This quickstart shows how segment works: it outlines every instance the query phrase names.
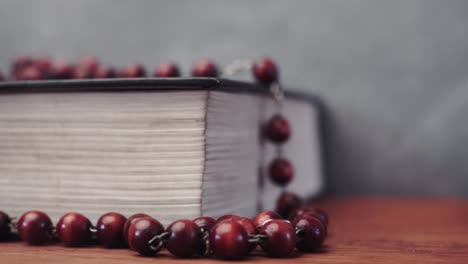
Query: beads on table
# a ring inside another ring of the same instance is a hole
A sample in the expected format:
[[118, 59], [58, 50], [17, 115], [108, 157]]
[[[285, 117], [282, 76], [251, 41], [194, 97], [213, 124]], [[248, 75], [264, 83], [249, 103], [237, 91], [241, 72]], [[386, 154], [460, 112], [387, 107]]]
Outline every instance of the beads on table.
[[164, 232], [164, 228], [160, 222], [153, 218], [149, 217], [141, 217], [136, 220], [130, 227], [127, 234], [128, 238], [128, 243], [131, 249], [135, 251], [144, 256], [149, 256], [154, 255], [161, 249], [153, 247], [150, 241], [155, 237], [162, 234]]
[[187, 258], [192, 256], [201, 252], [202, 246], [203, 248], [202, 234], [199, 227], [193, 222], [185, 219], [181, 219], [173, 222], [169, 225], [166, 231], [170, 234], [166, 242], [166, 248], [175, 256], [183, 258]]
[[11, 229], [10, 226], [11, 221], [10, 217], [7, 214], [2, 211], [0, 211], [0, 241], [2, 241], [7, 240], [10, 236]]
[[265, 211], [258, 214], [254, 217], [252, 221], [255, 228], [258, 228], [262, 226], [265, 222], [271, 219], [282, 219], [282, 218], [278, 213], [271, 211]]
[[86, 245], [91, 241], [91, 231], [92, 225], [89, 219], [82, 215], [78, 213], [74, 212], [70, 212], [61, 217], [56, 226], [57, 235], [61, 242], [65, 244], [65, 246], [70, 247], [78, 247]]
[[267, 236], [261, 244], [262, 249], [271, 257], [286, 257], [291, 254], [294, 250], [296, 246], [297, 239], [294, 227], [290, 222], [282, 219], [273, 219], [268, 221], [262, 225], [258, 233]]
[[53, 225], [51, 220], [48, 215], [43, 212], [39, 211], [29, 211], [21, 216], [18, 222], [18, 230], [21, 240], [31, 245], [41, 245], [51, 240], [52, 234]]
[[98, 220], [96, 225], [97, 235], [98, 240], [100, 244], [106, 247], [111, 248], [121, 247], [125, 245], [123, 233], [125, 223], [127, 219], [122, 215], [118, 213], [114, 212], [110, 212], [101, 216]]
[[144, 256], [155, 256], [161, 249], [166, 248], [174, 257], [186, 258], [197, 256], [212, 256], [222, 259], [241, 259], [248, 256], [259, 244], [268, 257], [289, 257], [296, 248], [303, 252], [314, 252], [321, 247], [327, 235], [327, 227], [322, 221], [329, 218], [327, 213], [321, 209], [309, 207], [300, 207], [292, 211], [290, 217], [294, 218], [292, 223], [284, 219], [277, 213], [270, 211], [261, 212], [252, 219], [235, 215], [223, 215], [216, 221], [213, 217], [202, 216], [192, 220], [182, 219], [174, 221], [165, 229], [159, 221], [143, 213], [134, 214], [128, 218], [116, 212], [110, 212], [102, 215], [94, 228], [88, 218], [76, 212], [70, 212], [61, 217], [55, 228], [46, 213], [39, 211], [30, 211], [22, 215], [17, 223], [13, 223], [8, 215], [0, 211], [0, 241], [9, 238], [11, 228], [17, 228], [20, 236], [23, 241], [31, 245], [38, 245], [54, 241], [55, 236], [67, 247], [77, 247], [87, 245], [94, 241], [107, 248], [123, 247], [126, 239], [130, 248]]
[[136, 213], [138, 214], [134, 214], [127, 218], [127, 219], [124, 224], [123, 231], [123, 239], [126, 244], [128, 241], [128, 231], [130, 227], [134, 222], [140, 218], [145, 217], [150, 217], [150, 216], [144, 213]]
[[214, 218], [205, 216], [201, 216], [203, 217], [194, 218], [196, 219], [192, 220], [199, 228], [207, 231], [211, 230], [212, 227], [216, 224], [216, 220]]
[[231, 220], [218, 222], [211, 230], [209, 236], [209, 241], [210, 249], [217, 258], [224, 259], [239, 259], [244, 258], [247, 254], [249, 250], [248, 234], [242, 226], [238, 223]]
[[231, 214], [226, 214], [228, 215], [223, 215], [217, 218], [216, 222], [220, 222], [226, 220], [239, 220], [240, 218], [239, 216]]
[[300, 208], [303, 203], [303, 201], [297, 194], [292, 192], [285, 191], [283, 192], [282, 192], [277, 200], [276, 205], [276, 212], [277, 212], [285, 218], [288, 218], [290, 221], [289, 217], [291, 214], [291, 212], [295, 212], [294, 216], [299, 213], [298, 208]]
[[309, 252], [314, 251], [320, 248], [324, 241], [327, 233], [326, 227], [316, 218], [312, 216], [308, 215], [299, 215], [293, 220], [292, 224], [299, 230], [298, 234], [299, 238], [296, 246], [299, 251]]

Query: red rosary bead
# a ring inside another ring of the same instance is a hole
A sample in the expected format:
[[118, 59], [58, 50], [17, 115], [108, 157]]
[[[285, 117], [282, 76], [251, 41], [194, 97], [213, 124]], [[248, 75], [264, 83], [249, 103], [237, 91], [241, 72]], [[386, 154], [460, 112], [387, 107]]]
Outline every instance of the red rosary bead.
[[125, 78], [134, 78], [145, 77], [146, 75], [146, 71], [144, 67], [142, 65], [138, 64], [131, 64], [124, 68], [120, 73], [120, 77]]
[[320, 220], [322, 224], [326, 227], [328, 227], [329, 219], [327, 212], [321, 209], [312, 207], [301, 207], [293, 211], [288, 218], [288, 219], [292, 221], [296, 217], [302, 215], [311, 215], [315, 217], [319, 220]]
[[293, 225], [300, 230], [298, 234], [299, 238], [296, 244], [297, 249], [301, 251], [308, 252], [314, 251], [320, 248], [324, 241], [326, 237], [326, 229], [319, 219], [309, 215], [301, 215], [296, 217], [293, 221]]
[[123, 232], [123, 238], [125, 243], [127, 243], [128, 239], [128, 231], [130, 227], [134, 222], [140, 218], [145, 217], [150, 217], [150, 216], [144, 213], [136, 213], [138, 214], [134, 214], [127, 218], [126, 222], [124, 223]]
[[94, 76], [95, 72], [83, 67], [79, 67], [75, 68], [73, 73], [72, 75], [72, 79], [89, 79], [94, 78]]
[[238, 223], [234, 221], [220, 221], [211, 229], [209, 237], [209, 242], [210, 248], [216, 257], [222, 259], [239, 259], [244, 257], [248, 254], [249, 248], [248, 235], [244, 228]]
[[121, 246], [125, 245], [123, 238], [124, 225], [127, 219], [122, 215], [118, 213], [114, 212], [110, 212], [103, 215], [98, 219], [96, 227], [97, 231], [98, 240], [100, 244], [106, 247], [111, 248], [121, 247]]
[[265, 129], [265, 133], [268, 139], [275, 143], [283, 143], [287, 141], [290, 137], [291, 135], [291, 128], [289, 123], [287, 119], [281, 115], [279, 114], [275, 114], [267, 123]]
[[252, 69], [252, 72], [257, 81], [263, 84], [268, 85], [278, 80], [278, 69], [275, 63], [271, 58], [266, 57], [258, 60], [254, 62]]
[[100, 78], [102, 79], [107, 78], [113, 78], [117, 77], [117, 74], [114, 68], [110, 67], [97, 67], [99, 68], [95, 71], [94, 78]]
[[201, 252], [203, 247], [202, 234], [199, 227], [193, 222], [189, 220], [182, 219], [173, 222], [168, 226], [167, 230], [170, 234], [168, 239], [166, 245], [167, 250], [177, 257], [186, 258], [190, 257]]
[[211, 217], [203, 216], [204, 217], [199, 217], [194, 219], [193, 221], [198, 227], [198, 228], [202, 229], [202, 228], [207, 231], [211, 230], [212, 227], [216, 224], [216, 220], [215, 219]]
[[226, 214], [228, 215], [223, 215], [219, 217], [216, 221], [217, 222], [219, 222], [227, 220], [232, 220], [236, 221], [240, 219], [242, 217], [240, 217], [236, 215], [230, 214]]
[[255, 227], [256, 228], [258, 229], [259, 228], [267, 221], [271, 219], [283, 219], [278, 213], [271, 211], [265, 211], [258, 214], [253, 218], [252, 222]]
[[16, 74], [16, 79], [19, 80], [29, 81], [36, 80], [41, 80], [42, 78], [42, 73], [36, 66], [30, 65], [32, 66], [28, 66], [23, 69]]
[[192, 76], [195, 77], [216, 77], [220, 74], [216, 65], [213, 61], [207, 59], [203, 59], [198, 61], [193, 65], [192, 70]]
[[49, 58], [47, 57], [41, 57], [43, 58], [38, 58], [34, 61], [33, 65], [41, 72], [42, 77], [47, 77], [50, 75], [52, 68], [52, 64]]
[[90, 55], [89, 55], [82, 57], [79, 63], [78, 67], [83, 69], [88, 72], [93, 73], [97, 70], [100, 64], [99, 60], [97, 57]]
[[52, 74], [54, 79], [69, 79], [73, 77], [75, 71], [75, 67], [73, 65], [65, 63], [66, 62], [56, 62], [52, 67]]
[[[256, 233], [256, 229], [254, 225], [250, 219], [245, 217], [241, 217], [240, 219], [234, 221], [236, 222], [242, 225], [242, 226], [247, 233], [248, 236], [254, 236]], [[249, 241], [249, 253], [253, 251], [256, 248], [257, 244], [255, 243], [250, 243]]]
[[269, 170], [271, 180], [276, 184], [280, 186], [284, 186], [290, 183], [294, 177], [294, 169], [292, 164], [289, 160], [282, 158], [277, 158], [270, 163]]
[[2, 211], [0, 211], [0, 241], [2, 241], [7, 240], [10, 236], [11, 229], [10, 228], [11, 219], [10, 218], [7, 214]]
[[56, 226], [56, 230], [58, 238], [68, 247], [77, 247], [82, 246], [88, 244], [91, 240], [91, 231], [92, 225], [89, 219], [82, 215], [78, 213], [74, 212], [70, 212], [61, 217]]
[[28, 66], [32, 65], [34, 61], [32, 57], [28, 56], [18, 56], [12, 63], [12, 73], [15, 74], [23, 69]]
[[31, 245], [41, 245], [47, 242], [51, 239], [51, 232], [53, 228], [52, 222], [48, 215], [43, 212], [39, 211], [29, 211], [21, 216], [18, 222], [18, 229], [20, 237], [23, 241]]
[[324, 222], [325, 227], [328, 227], [329, 223], [329, 218], [328, 214], [325, 210], [318, 208], [313, 208], [314, 212], [318, 215], [319, 220], [321, 220], [323, 224]]
[[171, 62], [164, 62], [157, 66], [153, 75], [155, 77], [180, 77], [180, 73], [179, 69], [175, 63]]
[[262, 249], [271, 257], [286, 257], [291, 254], [294, 250], [296, 246], [297, 239], [295, 230], [293, 226], [289, 221], [277, 219], [273, 219], [267, 222], [260, 228], [259, 233], [266, 236], [265, 240], [261, 244]]
[[164, 232], [164, 228], [160, 222], [153, 218], [149, 217], [141, 217], [136, 220], [130, 227], [128, 231], [128, 243], [131, 249], [135, 251], [144, 256], [148, 256], [155, 255], [158, 251], [149, 244], [150, 240]]
[[284, 191], [280, 196], [277, 201], [276, 206], [276, 211], [285, 218], [289, 216], [291, 212], [295, 211], [298, 208], [303, 205], [303, 200], [296, 194], [292, 192], [290, 192]]

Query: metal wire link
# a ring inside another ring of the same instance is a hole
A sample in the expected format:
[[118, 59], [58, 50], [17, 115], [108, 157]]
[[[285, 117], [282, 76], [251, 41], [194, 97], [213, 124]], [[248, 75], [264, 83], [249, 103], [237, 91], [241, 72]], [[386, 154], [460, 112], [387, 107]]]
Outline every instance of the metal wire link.
[[278, 104], [281, 104], [284, 99], [284, 93], [282, 89], [282, 88], [278, 82], [275, 82], [271, 84], [270, 89], [271, 94], [272, 92], [273, 97]]
[[18, 221], [17, 217], [11, 217], [10, 220], [9, 226], [12, 233], [18, 233]]
[[165, 245], [170, 235], [170, 232], [164, 232], [160, 234], [156, 236], [155, 236], [148, 241], [148, 244], [151, 249], [152, 250], [156, 252], [157, 252], [162, 249]]
[[211, 249], [210, 251], [209, 238], [209, 231], [204, 228], [201, 228], [201, 231], [203, 235], [202, 238], [203, 243], [204, 241], [204, 246], [205, 246], [203, 254], [204, 256], [208, 256], [212, 254]]
[[298, 227], [295, 227], [295, 232], [298, 239], [298, 240], [302, 240], [304, 238], [305, 234], [304, 230]]
[[231, 76], [239, 73], [245, 71], [250, 71], [253, 66], [253, 61], [249, 60], [246, 60], [236, 59], [229, 64], [224, 67], [222, 71], [222, 75]]
[[258, 244], [262, 244], [266, 239], [267, 238], [266, 235], [262, 234], [257, 234], [255, 235], [249, 235], [249, 237], [248, 242], [251, 243]]

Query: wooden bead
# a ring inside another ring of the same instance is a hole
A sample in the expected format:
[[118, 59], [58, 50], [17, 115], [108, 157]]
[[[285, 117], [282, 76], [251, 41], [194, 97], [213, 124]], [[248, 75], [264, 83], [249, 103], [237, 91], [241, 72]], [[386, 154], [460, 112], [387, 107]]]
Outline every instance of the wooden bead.
[[329, 221], [329, 217], [327, 213], [327, 212], [322, 209], [311, 207], [306, 207], [300, 207], [291, 211], [288, 217], [289, 220], [292, 221], [298, 216], [305, 214], [307, 215], [311, 215], [315, 217], [320, 220], [322, 224], [326, 227], [328, 227]]
[[140, 218], [145, 217], [150, 217], [150, 216], [144, 213], [136, 213], [138, 214], [134, 214], [127, 218], [126, 222], [124, 223], [123, 232], [123, 239], [126, 244], [128, 240], [128, 230], [133, 223]]
[[198, 61], [193, 65], [192, 70], [192, 76], [195, 77], [216, 77], [220, 74], [216, 65], [213, 61], [207, 59], [203, 59]]
[[124, 225], [127, 219], [122, 215], [118, 213], [114, 212], [110, 212], [101, 216], [98, 220], [96, 226], [98, 239], [99, 243], [105, 247], [112, 248], [122, 247], [125, 243], [123, 239], [123, 233]]
[[319, 208], [314, 208], [313, 210], [318, 217], [325, 226], [326, 227], [328, 227], [329, 223], [329, 217], [328, 213], [324, 210]]
[[55, 62], [52, 67], [52, 71], [53, 79], [72, 79], [75, 71], [75, 67], [73, 65], [63, 62]]
[[16, 74], [16, 79], [19, 80], [30, 81], [41, 80], [42, 78], [42, 73], [36, 66], [30, 65], [32, 66], [28, 66], [23, 69]]
[[275, 63], [271, 58], [265, 57], [254, 62], [252, 69], [252, 72], [255, 78], [259, 83], [263, 84], [268, 85], [278, 80], [278, 69]]
[[192, 256], [201, 252], [202, 246], [203, 248], [202, 234], [199, 227], [193, 222], [185, 219], [181, 219], [173, 222], [168, 226], [167, 230], [170, 234], [166, 244], [166, 248], [176, 257], [187, 258]]
[[95, 71], [92, 71], [88, 68], [80, 67], [76, 67], [74, 70], [72, 77], [72, 79], [89, 79], [94, 78], [95, 74]]
[[51, 238], [51, 232], [53, 228], [52, 222], [48, 215], [43, 212], [39, 211], [29, 211], [22, 215], [18, 221], [18, 229], [21, 240], [31, 245], [41, 245], [47, 243]]
[[311, 216], [305, 215], [300, 215], [294, 219], [292, 224], [300, 230], [299, 234], [299, 238], [296, 244], [297, 249], [301, 251], [308, 252], [315, 251], [321, 247], [326, 237], [326, 229], [320, 221], [316, 218]]
[[172, 77], [180, 77], [180, 73], [179, 69], [175, 63], [171, 62], [164, 62], [157, 66], [153, 75], [155, 77], [163, 77], [167, 78]]
[[226, 214], [228, 215], [223, 215], [219, 217], [216, 221], [216, 222], [220, 222], [226, 220], [238, 220], [242, 217], [240, 217], [236, 215], [230, 214]]
[[18, 56], [12, 63], [12, 72], [15, 76], [16, 74], [16, 73], [22, 70], [26, 67], [30, 66], [34, 63], [34, 59], [30, 56], [26, 55], [21, 55], [23, 56]]
[[280, 186], [284, 186], [288, 184], [293, 180], [294, 176], [294, 169], [292, 164], [289, 160], [282, 158], [277, 158], [270, 163], [269, 169], [270, 177], [273, 182], [274, 183]]
[[94, 78], [98, 78], [102, 79], [109, 78], [113, 78], [117, 77], [117, 74], [115, 69], [111, 67], [97, 67], [99, 68], [95, 71]]
[[203, 229], [208, 231], [216, 224], [216, 220], [214, 218], [205, 216], [203, 216], [201, 217], [195, 218], [193, 221], [199, 228], [200, 229], [204, 228]]
[[56, 226], [56, 230], [58, 238], [68, 247], [78, 247], [86, 245], [91, 242], [91, 231], [92, 225], [89, 219], [82, 215], [78, 213], [74, 212], [70, 212], [61, 217]]
[[128, 243], [131, 249], [135, 251], [144, 256], [150, 256], [154, 255], [158, 252], [150, 246], [149, 241], [156, 236], [164, 232], [164, 228], [160, 222], [153, 218], [149, 217], [141, 217], [136, 220], [130, 227], [128, 231]]
[[125, 78], [136, 78], [145, 77], [146, 75], [146, 71], [144, 67], [142, 65], [138, 64], [133, 64], [129, 65], [123, 69], [122, 69], [120, 73], [120, 77]]
[[285, 220], [274, 219], [267, 222], [260, 228], [259, 233], [265, 235], [266, 237], [265, 241], [261, 244], [262, 249], [271, 257], [286, 257], [290, 255], [294, 250], [296, 246], [297, 239], [294, 227], [290, 222]]
[[[243, 227], [246, 232], [248, 236], [252, 236], [256, 234], [256, 229], [254, 225], [250, 219], [245, 217], [241, 217], [240, 219], [234, 221], [238, 223]], [[253, 251], [256, 248], [257, 244], [255, 243], [249, 243], [249, 253]]]
[[265, 133], [267, 138], [273, 142], [279, 144], [286, 142], [291, 136], [291, 128], [289, 122], [286, 118], [279, 114], [276, 114], [268, 121], [265, 127]]
[[87, 55], [87, 56], [82, 57], [79, 62], [78, 67], [83, 69], [88, 72], [93, 73], [97, 70], [100, 64], [99, 59], [95, 56], [91, 55]]
[[238, 223], [234, 221], [220, 221], [211, 229], [209, 237], [209, 242], [210, 248], [213, 252], [216, 257], [222, 259], [239, 259], [243, 258], [248, 254], [249, 248], [248, 235], [244, 228]]
[[257, 228], [261, 227], [265, 222], [271, 219], [282, 219], [282, 218], [278, 213], [271, 211], [265, 211], [256, 215], [252, 220], [253, 225]]
[[279, 197], [276, 203], [276, 211], [285, 218], [287, 218], [291, 212], [302, 206], [303, 202], [303, 200], [296, 194], [292, 192], [290, 192], [284, 191]]
[[0, 211], [0, 241], [4, 241], [8, 239], [9, 239], [11, 231], [10, 226], [11, 220], [9, 216], [7, 214], [2, 211]]

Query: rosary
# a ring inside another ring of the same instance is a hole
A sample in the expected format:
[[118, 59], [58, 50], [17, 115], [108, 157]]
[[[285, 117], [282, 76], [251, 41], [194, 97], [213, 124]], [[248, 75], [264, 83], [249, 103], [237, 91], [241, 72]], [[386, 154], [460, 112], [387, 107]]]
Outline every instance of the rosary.
[[[211, 256], [221, 259], [241, 259], [246, 257], [258, 246], [270, 257], [288, 257], [296, 250], [303, 252], [315, 252], [320, 250], [327, 235], [328, 223], [328, 214], [323, 210], [305, 205], [300, 196], [284, 190], [277, 201], [276, 212], [266, 211], [260, 213], [252, 219], [235, 215], [225, 215], [215, 219], [206, 215], [192, 220], [182, 219], [174, 221], [166, 228], [156, 219], [144, 213], [135, 214], [127, 218], [116, 212], [110, 212], [102, 215], [94, 227], [88, 218], [76, 212], [70, 212], [61, 217], [55, 226], [47, 214], [37, 210], [26, 212], [17, 220], [0, 211], [0, 241], [8, 240], [15, 233], [28, 245], [42, 245], [58, 240], [68, 247], [78, 247], [97, 243], [107, 248], [119, 248], [128, 247], [144, 256], [155, 256], [161, 249], [165, 248], [176, 257], [185, 258], [196, 256]], [[284, 189], [294, 178], [293, 164], [282, 156], [282, 147], [288, 140], [291, 134], [291, 129], [287, 119], [281, 113], [281, 105], [284, 96], [278, 78], [278, 69], [274, 61], [269, 58], [262, 58], [256, 61], [235, 61], [220, 72], [214, 62], [205, 59], [195, 63], [192, 70], [192, 77], [217, 77], [221, 74], [231, 75], [244, 70], [250, 70], [259, 84], [269, 88], [279, 112], [274, 115], [261, 127], [262, 135], [261, 145], [265, 144], [264, 139], [275, 145], [277, 150], [277, 157], [268, 165], [268, 176], [273, 183]], [[147, 76], [144, 67], [138, 64], [131, 65], [118, 72], [114, 68], [101, 66], [96, 58], [87, 56], [77, 65], [62, 63], [53, 63], [43, 58], [20, 57], [13, 62], [10, 80], [80, 79], [97, 78], [135, 78]], [[167, 62], [159, 65], [153, 73], [153, 77], [180, 77], [180, 71], [176, 64]], [[0, 81], [5, 79], [0, 71]]]

